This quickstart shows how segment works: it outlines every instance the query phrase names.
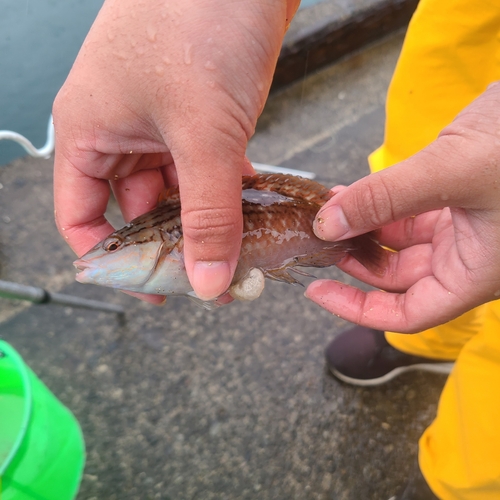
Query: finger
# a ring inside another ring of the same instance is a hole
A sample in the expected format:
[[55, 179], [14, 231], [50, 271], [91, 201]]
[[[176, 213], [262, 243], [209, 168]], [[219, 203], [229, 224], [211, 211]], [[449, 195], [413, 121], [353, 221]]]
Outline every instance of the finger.
[[366, 327], [403, 333], [415, 333], [445, 322], [457, 317], [470, 308], [451, 292], [446, 290], [434, 277], [430, 276], [421, 280], [403, 294], [388, 293], [380, 291], [373, 291], [365, 292], [353, 287], [336, 281], [322, 280], [315, 281], [307, 288], [305, 296], [330, 312], [346, 320]]
[[420, 215], [406, 218], [384, 227], [377, 233], [379, 243], [392, 249], [399, 250], [421, 244], [430, 243], [432, 240], [437, 221], [442, 214], [442, 210], [436, 210]]
[[136, 172], [147, 170], [156, 169], [168, 164], [172, 163], [172, 158], [170, 152], [160, 153], [133, 153], [131, 149], [128, 154], [99, 154], [89, 155], [91, 158], [96, 156], [95, 164], [98, 165], [98, 162], [105, 166], [105, 170], [101, 178], [106, 178], [110, 180], [116, 180], [125, 178]]
[[[457, 134], [442, 136], [426, 148], [407, 160], [390, 168], [363, 178], [337, 194], [318, 212], [314, 225], [314, 229], [318, 237], [327, 240], [344, 239], [370, 231], [409, 217], [431, 211], [454, 206], [463, 208], [488, 209], [492, 200], [498, 200], [494, 195], [486, 195], [485, 191], [494, 189], [494, 180], [490, 179], [492, 172], [484, 168], [484, 163], [489, 161], [485, 152], [477, 152], [478, 144], [471, 140], [464, 139]], [[478, 140], [479, 146], [483, 142]]]
[[55, 157], [54, 186], [55, 219], [58, 230], [78, 256], [82, 255], [112, 232], [113, 228], [104, 217], [110, 190], [108, 181], [90, 177], [82, 173], [56, 151]]
[[214, 165], [209, 174], [202, 172], [194, 177], [177, 167], [181, 198], [185, 265], [193, 289], [200, 298], [207, 300], [217, 297], [227, 290], [230, 285], [236, 267], [241, 245], [242, 232], [241, 184], [242, 162], [237, 168]]
[[173, 162], [168, 164], [161, 167], [161, 171], [163, 178], [165, 186], [178, 186], [179, 183], [176, 169]]
[[241, 199], [242, 173], [246, 163], [244, 155], [248, 138], [243, 128], [224, 115], [216, 128], [207, 117], [201, 122], [207, 125], [180, 135], [171, 148], [175, 161], [181, 199], [185, 266], [192, 286], [197, 295], [204, 300], [216, 298], [227, 290], [232, 280], [240, 251], [242, 236], [242, 216]]
[[387, 267], [383, 275], [377, 274], [369, 270], [357, 261], [354, 257], [348, 256], [336, 265], [338, 268], [355, 278], [375, 287], [380, 288], [386, 291], [397, 292], [404, 292], [424, 277], [432, 275], [432, 262], [433, 250], [431, 244], [415, 245], [415, 246], [396, 252], [388, 253], [386, 260]]
[[249, 175], [251, 176], [256, 174], [256, 172], [252, 164], [248, 158], [246, 157], [245, 156], [242, 171], [242, 175]]
[[337, 185], [333, 187], [330, 190], [333, 194], [337, 194], [343, 190], [346, 189], [347, 186], [343, 185]]
[[156, 207], [159, 195], [165, 187], [164, 180], [162, 173], [159, 169], [151, 169], [149, 170], [143, 170], [130, 175], [128, 177], [111, 182], [112, 188], [125, 220], [127, 222], [151, 210]]
[[285, 3], [287, 4], [286, 13], [286, 20], [285, 29], [289, 29], [288, 28], [294, 16], [298, 9], [300, 4], [300, 0], [289, 0]]
[[[442, 208], [444, 201], [439, 201], [436, 207], [435, 196], [422, 178], [422, 174], [416, 165], [410, 166], [409, 161], [388, 169], [368, 176], [360, 180], [338, 193], [324, 205], [317, 215], [314, 225], [315, 234], [322, 239], [331, 240], [343, 239], [367, 232], [428, 211]], [[419, 189], [414, 188], [419, 185]]]

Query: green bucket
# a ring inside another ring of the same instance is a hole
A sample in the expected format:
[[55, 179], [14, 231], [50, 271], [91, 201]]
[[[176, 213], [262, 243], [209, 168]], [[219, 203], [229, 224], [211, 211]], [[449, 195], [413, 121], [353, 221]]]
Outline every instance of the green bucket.
[[84, 442], [79, 424], [72, 414], [49, 390], [25, 364], [19, 354], [6, 342], [0, 341], [0, 500], [72, 500], [76, 496], [81, 479], [85, 458]]

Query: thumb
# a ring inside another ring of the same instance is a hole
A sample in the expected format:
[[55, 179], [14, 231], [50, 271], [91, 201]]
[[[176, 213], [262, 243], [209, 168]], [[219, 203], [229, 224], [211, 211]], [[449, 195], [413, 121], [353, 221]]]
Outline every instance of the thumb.
[[433, 210], [449, 207], [454, 207], [482, 211], [491, 209], [499, 200], [493, 189], [484, 186], [496, 186], [495, 176], [499, 173], [488, 171], [484, 168], [485, 157], [491, 153], [481, 140], [465, 143], [461, 138], [443, 135], [426, 148], [408, 159], [385, 170], [369, 175], [337, 193], [319, 211], [314, 222], [314, 231], [319, 238], [331, 241], [346, 239], [377, 229], [399, 220]]
[[498, 140], [498, 106], [500, 102], [500, 85], [494, 83], [484, 93], [461, 112], [439, 135], [430, 145], [408, 159], [390, 168], [364, 178], [337, 194], [318, 212], [314, 225], [317, 236], [326, 240], [344, 239], [376, 229], [398, 220], [432, 210], [447, 207], [453, 207], [485, 212], [499, 211], [500, 205], [497, 188], [500, 171], [500, 144]]
[[184, 257], [186, 270], [193, 289], [201, 299], [209, 300], [221, 295], [229, 288], [237, 265], [242, 239], [242, 211], [241, 196], [242, 174], [252, 174], [252, 169], [244, 154], [247, 142], [247, 134], [222, 133], [220, 123], [216, 128], [208, 126], [194, 134], [188, 134], [193, 138], [189, 143], [189, 147], [181, 144], [182, 154], [177, 154], [175, 146], [172, 151], [175, 161], [180, 191], [182, 212], [181, 212], [184, 240]]
[[318, 213], [314, 222], [314, 232], [321, 239], [331, 241], [346, 239], [377, 229], [403, 218], [444, 206], [445, 201], [435, 194], [436, 185], [429, 184], [419, 167], [421, 162], [421, 153], [407, 161], [394, 166], [388, 169], [365, 177], [337, 193], [322, 208]]
[[[187, 189], [183, 189], [183, 177], [179, 175], [182, 209], [182, 218], [184, 241], [184, 254], [186, 270], [194, 290], [201, 299], [208, 300], [218, 297], [228, 289], [235, 271], [240, 250], [242, 235], [241, 176], [241, 168], [234, 166], [232, 171], [219, 176], [214, 182], [207, 183], [204, 181], [215, 179], [201, 172], [194, 183], [189, 184]], [[219, 169], [214, 166], [212, 173]]]

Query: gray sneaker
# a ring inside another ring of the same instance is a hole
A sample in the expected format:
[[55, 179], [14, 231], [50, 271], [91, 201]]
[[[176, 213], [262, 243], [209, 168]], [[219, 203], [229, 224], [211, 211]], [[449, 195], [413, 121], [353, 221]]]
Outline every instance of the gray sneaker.
[[386, 341], [384, 332], [358, 326], [339, 334], [327, 347], [325, 351], [326, 361], [330, 370], [335, 377], [347, 383], [360, 386], [373, 386], [383, 384], [408, 371], [419, 370], [448, 375], [454, 365], [453, 361], [427, 358], [406, 354], [394, 348]]

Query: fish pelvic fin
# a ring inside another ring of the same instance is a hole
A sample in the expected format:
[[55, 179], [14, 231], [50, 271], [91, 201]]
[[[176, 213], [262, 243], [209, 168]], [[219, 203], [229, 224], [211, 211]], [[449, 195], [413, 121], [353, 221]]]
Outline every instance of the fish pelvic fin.
[[294, 285], [304, 286], [302, 283], [289, 274], [288, 270], [285, 266], [284, 268], [268, 269], [263, 271], [265, 277], [274, 281], [282, 282]]
[[287, 269], [291, 272], [293, 272], [301, 276], [307, 277], [310, 278], [316, 279], [318, 278], [314, 275], [310, 273], [296, 267], [291, 267]]

